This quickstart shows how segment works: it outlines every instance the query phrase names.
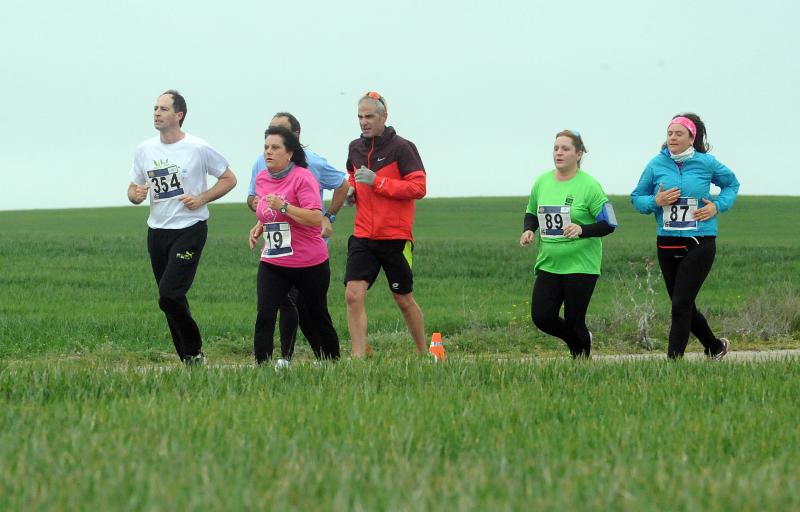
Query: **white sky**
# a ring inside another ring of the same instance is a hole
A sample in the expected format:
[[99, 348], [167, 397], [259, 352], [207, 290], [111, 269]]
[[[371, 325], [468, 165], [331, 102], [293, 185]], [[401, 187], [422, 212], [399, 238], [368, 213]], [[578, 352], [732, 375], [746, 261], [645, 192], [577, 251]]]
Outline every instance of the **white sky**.
[[552, 167], [551, 150], [554, 134], [565, 127], [581, 131], [590, 152], [583, 165], [612, 194], [629, 194], [648, 159], [661, 147], [668, 119], [677, 112], [696, 111], [706, 120], [713, 153], [736, 172], [744, 194], [799, 195], [793, 152], [800, 137], [797, 94], [800, 89], [800, 6], [791, 0], [668, 2], [635, 1], [405, 1], [401, 2], [303, 1], [156, 2], [149, 0], [55, 2], [4, 0], [0, 25], [4, 69], [0, 86], [5, 105], [0, 121], [0, 171], [3, 183], [2, 210], [125, 205], [129, 166], [137, 143], [155, 135], [151, 114], [155, 98], [165, 89], [176, 88], [186, 95], [189, 113], [183, 129], [208, 141], [228, 159], [241, 184], [221, 201], [244, 201], [251, 164], [261, 150], [265, 126], [275, 111], [291, 110], [303, 123], [302, 141], [340, 167], [344, 165], [348, 142], [359, 135], [355, 103], [366, 90], [379, 90], [389, 101], [389, 125], [417, 144], [427, 170], [429, 196], [527, 195], [535, 176]]

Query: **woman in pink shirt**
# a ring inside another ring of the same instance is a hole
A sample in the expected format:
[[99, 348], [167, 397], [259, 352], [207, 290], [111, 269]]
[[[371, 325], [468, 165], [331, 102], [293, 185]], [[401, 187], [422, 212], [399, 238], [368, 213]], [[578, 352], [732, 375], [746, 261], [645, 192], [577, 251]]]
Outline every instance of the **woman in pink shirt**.
[[254, 338], [254, 354], [258, 365], [272, 357], [274, 331], [279, 308], [290, 288], [294, 285], [301, 292], [310, 318], [314, 318], [312, 333], [306, 333], [316, 338], [323, 359], [338, 359], [340, 355], [339, 340], [327, 308], [327, 297], [330, 275], [327, 247], [321, 235], [322, 205], [317, 181], [308, 169], [304, 152], [297, 136], [285, 127], [273, 125], [265, 133], [265, 159], [267, 168], [256, 175], [257, 224], [250, 230], [249, 245], [253, 250], [262, 234], [265, 242], [262, 250], [257, 279], [257, 315]]

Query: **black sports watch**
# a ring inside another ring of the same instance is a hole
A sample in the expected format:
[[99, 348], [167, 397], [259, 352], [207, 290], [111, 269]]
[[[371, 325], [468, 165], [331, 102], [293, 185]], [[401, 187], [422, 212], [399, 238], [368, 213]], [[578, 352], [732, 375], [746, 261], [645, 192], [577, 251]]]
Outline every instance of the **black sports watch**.
[[288, 207], [290, 206], [288, 202], [284, 202], [282, 206], [279, 208], [279, 212], [283, 214], [287, 214]]
[[336, 218], [336, 215], [328, 211], [323, 215], [328, 218], [331, 223], [332, 224], [333, 224]]

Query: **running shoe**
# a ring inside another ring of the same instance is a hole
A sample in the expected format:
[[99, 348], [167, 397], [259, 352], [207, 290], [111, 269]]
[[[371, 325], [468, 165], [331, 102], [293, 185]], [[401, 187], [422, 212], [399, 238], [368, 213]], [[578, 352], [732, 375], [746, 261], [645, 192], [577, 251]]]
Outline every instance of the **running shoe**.
[[724, 338], [720, 338], [720, 341], [722, 345], [722, 349], [716, 354], [712, 356], [711, 357], [716, 360], [721, 360], [728, 352], [729, 345], [729, 341], [728, 339], [723, 337]]
[[206, 360], [204, 355], [201, 351], [198, 355], [190, 356], [183, 360], [184, 364], [188, 367], [198, 367], [205, 366]]
[[277, 371], [278, 371], [290, 368], [290, 362], [289, 360], [284, 358], [279, 358], [281, 359], [278, 359], [273, 368]]

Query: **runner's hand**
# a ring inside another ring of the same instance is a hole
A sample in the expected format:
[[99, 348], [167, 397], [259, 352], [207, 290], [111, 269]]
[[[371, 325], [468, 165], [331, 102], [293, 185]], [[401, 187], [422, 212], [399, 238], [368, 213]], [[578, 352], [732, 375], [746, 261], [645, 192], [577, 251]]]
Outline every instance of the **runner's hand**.
[[658, 206], [662, 207], [673, 203], [679, 199], [681, 191], [678, 187], [674, 187], [668, 190], [664, 189], [663, 183], [661, 183], [658, 191], [655, 197], [655, 201]]
[[278, 210], [282, 207], [284, 203], [284, 199], [274, 194], [267, 194], [264, 199], [265, 199], [268, 207], [273, 210]]
[[711, 201], [707, 199], [703, 198], [702, 201], [707, 204], [701, 208], [697, 209], [694, 213], [694, 218], [699, 221], [705, 221], [710, 219], [715, 216], [718, 212], [716, 205]]
[[258, 242], [259, 237], [263, 234], [263, 225], [259, 222], [250, 230], [249, 235], [249, 246], [251, 250], [254, 249]]
[[375, 181], [376, 173], [362, 165], [355, 173], [355, 180], [356, 182], [365, 184], [371, 187]]
[[574, 239], [579, 237], [582, 233], [582, 227], [579, 225], [570, 223], [564, 228], [563, 232], [565, 237], [569, 239]]
[[323, 215], [321, 223], [321, 236], [325, 238], [329, 238], [333, 232], [333, 228], [329, 218]]
[[195, 210], [201, 207], [207, 203], [203, 198], [202, 194], [197, 196], [189, 194], [185, 194], [180, 197], [181, 202], [190, 210]]
[[252, 211], [256, 211], [259, 202], [261, 198], [259, 196], [255, 195], [249, 195], [248, 198], [248, 206]]
[[148, 194], [149, 188], [149, 184], [142, 185], [135, 185], [133, 193], [133, 198], [136, 203], [140, 203], [146, 199]]
[[345, 205], [348, 206], [352, 206], [356, 204], [355, 188], [351, 187], [348, 191], [345, 200]]
[[520, 240], [520, 246], [524, 247], [533, 243], [534, 239], [534, 232], [530, 230], [527, 230], [522, 233]]

